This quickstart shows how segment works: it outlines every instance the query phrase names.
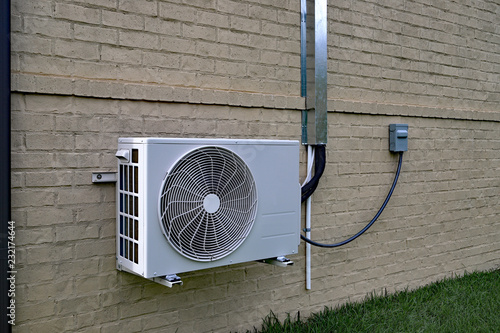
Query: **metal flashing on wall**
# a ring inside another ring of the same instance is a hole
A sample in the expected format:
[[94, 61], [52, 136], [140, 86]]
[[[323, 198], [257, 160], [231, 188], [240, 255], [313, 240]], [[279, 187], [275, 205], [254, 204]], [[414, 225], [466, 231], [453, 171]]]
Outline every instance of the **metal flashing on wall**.
[[[305, 65], [305, 71], [302, 67], [303, 72], [302, 79], [302, 94], [305, 90], [306, 96], [306, 109], [303, 113], [302, 121], [303, 129], [302, 144], [322, 145], [326, 144], [328, 135], [327, 130], [327, 0], [303, 0], [301, 3], [301, 29], [301, 37], [306, 39], [301, 41], [302, 59], [301, 63]], [[306, 22], [302, 22], [304, 17]]]

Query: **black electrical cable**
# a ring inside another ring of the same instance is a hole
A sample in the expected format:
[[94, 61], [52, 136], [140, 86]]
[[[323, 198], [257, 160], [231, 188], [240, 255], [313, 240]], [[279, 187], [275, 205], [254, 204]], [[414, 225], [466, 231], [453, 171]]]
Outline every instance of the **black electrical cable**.
[[315, 168], [315, 173], [312, 179], [306, 184], [302, 187], [301, 192], [301, 203], [308, 199], [307, 198], [311, 196], [316, 189], [318, 185], [320, 179], [325, 169], [326, 161], [325, 145], [316, 145], [315, 148], [315, 162], [314, 160]]
[[400, 174], [402, 163], [403, 156], [403, 152], [399, 152], [399, 161], [397, 171], [393, 183], [389, 192], [384, 202], [381, 207], [377, 213], [369, 223], [361, 230], [358, 233], [347, 239], [338, 243], [328, 244], [316, 242], [302, 235], [301, 234], [301, 239], [310, 244], [319, 247], [323, 247], [330, 248], [342, 246], [349, 243], [357, 238], [363, 234], [367, 230], [371, 227], [381, 214], [385, 208], [389, 201], [392, 195], [397, 183]]

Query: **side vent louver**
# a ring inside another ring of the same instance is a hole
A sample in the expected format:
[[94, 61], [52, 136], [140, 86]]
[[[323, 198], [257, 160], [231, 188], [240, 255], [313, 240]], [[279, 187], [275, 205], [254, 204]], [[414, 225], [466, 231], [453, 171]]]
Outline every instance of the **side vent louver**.
[[139, 187], [139, 172], [138, 168], [139, 158], [138, 149], [133, 149], [131, 162], [127, 164], [121, 164], [119, 170], [119, 250], [121, 256], [137, 264], [139, 263]]

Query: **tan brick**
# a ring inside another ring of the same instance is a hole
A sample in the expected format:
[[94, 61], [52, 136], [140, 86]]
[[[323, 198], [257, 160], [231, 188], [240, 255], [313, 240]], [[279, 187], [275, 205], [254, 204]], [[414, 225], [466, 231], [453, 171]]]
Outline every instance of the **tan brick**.
[[43, 16], [52, 16], [52, 5], [50, 1], [37, 1], [29, 0], [27, 1], [18, 1], [12, 2], [12, 9], [13, 13], [22, 14], [33, 14]]
[[74, 137], [71, 135], [55, 134], [27, 134], [26, 139], [26, 146], [28, 150], [50, 150], [54, 149], [61, 150], [69, 150], [74, 149]]
[[157, 33], [161, 35], [180, 36], [181, 34], [181, 30], [182, 24], [179, 22], [175, 22], [158, 18], [154, 18], [146, 17], [145, 20], [145, 30], [151, 32]]
[[278, 36], [286, 38], [290, 36], [289, 28], [285, 26], [274, 23], [266, 22], [262, 22], [262, 33], [267, 35]]
[[66, 75], [73, 72], [74, 63], [73, 60], [69, 59], [50, 57], [44, 55], [36, 54], [25, 54], [20, 62], [20, 67], [22, 71], [34, 73], [40, 73], [62, 75]]
[[195, 322], [193, 326], [193, 330], [196, 331], [201, 331], [207, 327], [205, 326], [208, 326], [215, 330], [224, 330], [228, 325], [227, 317], [225, 316], [210, 316], [209, 315], [208, 320], [202, 322], [200, 321]]
[[11, 48], [12, 52], [24, 52], [41, 54], [48, 55], [52, 54], [51, 47], [51, 39], [45, 38], [23, 34], [12, 34], [11, 40], [12, 38]]
[[16, 322], [19, 318], [20, 321], [24, 319], [35, 320], [41, 318], [53, 316], [55, 312], [55, 300], [47, 300], [40, 302], [27, 304], [20, 306], [16, 306]]
[[199, 57], [198, 57], [185, 56], [181, 58], [181, 65], [180, 67], [185, 70], [192, 71], [196, 71], [213, 72], [213, 69], [215, 64], [214, 60], [210, 59], [207, 59]]
[[99, 309], [99, 295], [93, 295], [89, 296], [85, 296], [69, 297], [62, 299], [57, 302], [56, 308], [56, 312], [58, 316], [62, 316], [70, 314], [74, 314], [90, 312]]
[[[249, 44], [256, 48], [261, 49], [269, 49], [278, 52], [283, 53], [283, 51], [287, 51], [282, 47], [278, 47], [278, 43], [283, 41], [280, 41], [274, 37], [271, 37], [259, 35], [249, 35]], [[298, 51], [300, 49], [300, 45], [295, 45], [298, 47], [294, 49], [294, 51]]]
[[100, 202], [101, 194], [100, 196], [101, 190], [97, 187], [80, 187], [82, 188], [66, 189], [60, 189], [57, 194], [57, 200], [58, 204], [62, 205], [71, 204], [77, 202], [81, 204], [86, 203], [93, 203]]
[[57, 132], [71, 132], [75, 133], [84, 132], [98, 132], [101, 126], [102, 118], [91, 116], [80, 116], [70, 115], [72, 116], [64, 115], [59, 115], [55, 117], [55, 128]]
[[57, 226], [55, 230], [55, 239], [59, 242], [80, 240], [81, 239], [90, 239], [99, 237], [99, 227], [95, 225], [72, 225], [70, 226]]
[[53, 205], [56, 194], [54, 192], [47, 190], [42, 191], [40, 190], [19, 190], [21, 191], [15, 190], [17, 191], [12, 191], [12, 207], [37, 207]]
[[63, 223], [72, 222], [73, 220], [73, 214], [71, 210], [51, 207], [49, 208], [38, 208], [35, 210], [29, 210], [27, 213], [27, 226], [46, 226]]
[[[14, 188], [19, 188], [24, 186], [25, 182], [25, 177], [24, 173], [20, 172], [11, 172], [11, 187]], [[12, 139], [12, 134], [11, 136], [11, 141]], [[11, 143], [12, 145], [12, 140]]]
[[[17, 72], [21, 71], [21, 64], [20, 55], [15, 53], [11, 53], [10, 60], [11, 71], [13, 72]], [[15, 82], [17, 82], [16, 81], [15, 77], [14, 80], [10, 79]], [[15, 87], [14, 85], [13, 87]]]
[[149, 313], [156, 312], [158, 308], [158, 304], [157, 300], [143, 300], [145, 301], [140, 301], [134, 304], [134, 306], [120, 306], [120, 316], [122, 320], [126, 318], [144, 315]]
[[40, 153], [12, 152], [11, 155], [12, 163], [15, 163], [16, 168], [25, 169], [51, 167], [54, 165], [53, 161], [53, 154], [49, 153]]
[[99, 27], [87, 25], [74, 24], [74, 35], [75, 39], [92, 42], [97, 42], [113, 44], [118, 44], [118, 32], [113, 29]]
[[83, 6], [76, 5], [63, 3], [56, 3], [55, 6], [54, 14], [56, 18], [61, 18], [81, 22], [96, 24], [100, 24], [100, 10], [93, 8], [87, 8]]
[[40, 187], [63, 186], [67, 186], [72, 185], [73, 181], [73, 173], [68, 171], [69, 172], [59, 172], [50, 171], [46, 172], [26, 172], [26, 187]]
[[[214, 306], [211, 304], [204, 304], [206, 305], [194, 306], [188, 309], [185, 309], [179, 310], [179, 317], [181, 321], [182, 322], [186, 322], [186, 320], [190, 320], [191, 321], [195, 319], [197, 319], [209, 317], [213, 315], [214, 313]], [[187, 319], [190, 318], [192, 319]]]
[[143, 32], [123, 31], [119, 33], [119, 39], [120, 45], [122, 45], [136, 48], [151, 49], [158, 49], [159, 44], [159, 40], [157, 36], [153, 34], [148, 34]]
[[194, 54], [196, 49], [196, 45], [192, 41], [186, 40], [182, 38], [168, 37], [160, 37], [160, 49], [166, 51], [178, 53]]
[[181, 134], [181, 121], [172, 119], [145, 119], [145, 133], [160, 135], [164, 135]]
[[157, 3], [154, 1], [149, 1], [141, 0], [143, 1], [125, 0], [119, 0], [119, 9], [125, 11], [136, 13], [140, 13], [152, 16], [157, 16]]
[[[278, 10], [278, 16], [277, 21], [281, 23], [291, 25], [293, 26], [297, 24], [297, 20], [299, 20], [299, 13], [297, 12], [288, 11], [284, 10]], [[268, 20], [273, 21], [275, 21], [274, 16], [273, 14], [272, 16], [268, 18]], [[263, 14], [266, 15], [266, 13]]]
[[16, 243], [19, 245], [37, 244], [46, 243], [50, 243], [54, 241], [54, 232], [51, 226], [44, 228], [38, 228], [34, 229], [32, 228], [19, 231], [16, 235]]
[[102, 24], [106, 26], [116, 27], [128, 29], [141, 30], [144, 28], [144, 17], [138, 15], [122, 13], [123, 12], [106, 11], [102, 10]]
[[159, 16], [164, 18], [183, 21], [190, 22], [195, 22], [197, 15], [197, 9], [184, 5], [178, 5], [171, 3], [165, 3], [161, 2], [159, 5]]
[[181, 57], [180, 55], [165, 53], [147, 52], [143, 52], [142, 60], [144, 65], [155, 67], [159, 67], [175, 69], [180, 68], [180, 61]]
[[[258, 18], [264, 20], [275, 22], [277, 22], [279, 17], [278, 15], [279, 11], [275, 8], [271, 8], [266, 6], [254, 5], [250, 5], [249, 8], [249, 16], [253, 18]], [[296, 16], [299, 13], [295, 13]], [[293, 22], [296, 24], [297, 22], [298, 21]]]
[[[104, 323], [116, 321], [119, 319], [118, 310], [116, 307], [109, 307], [111, 308], [100, 309], [89, 314], [91, 318], [90, 319], [86, 324], [93, 326], [95, 325], [95, 322]], [[85, 327], [82, 320], [79, 320], [82, 318], [77, 317], [77, 323], [78, 326], [82, 325], [82, 327]], [[85, 331], [88, 331], [93, 328], [87, 327], [86, 327]], [[97, 328], [99, 331], [96, 331], [96, 333], [100, 332], [99, 328]]]
[[221, 13], [237, 14], [238, 15], [247, 16], [249, 11], [248, 6], [247, 4], [242, 3], [238, 1], [228, 0], [219, 0], [217, 4], [217, 11]]
[[100, 52], [101, 54], [101, 60], [116, 63], [139, 64], [142, 62], [142, 53], [140, 50], [115, 47], [110, 47], [103, 45]]
[[226, 30], [220, 29], [218, 32], [218, 41], [222, 43], [228, 44], [241, 45], [245, 45], [243, 46], [249, 45], [249, 42], [248, 33], [236, 32], [230, 30]]
[[90, 43], [71, 41], [56, 40], [55, 42], [54, 51], [56, 55], [72, 58], [75, 58], [89, 60], [94, 60], [99, 59], [99, 54], [98, 45], [94, 43]]
[[45, 263], [54, 262], [59, 262], [71, 259], [73, 256], [73, 248], [69, 246], [59, 246], [61, 247], [54, 246], [48, 247], [45, 245], [40, 246], [32, 246], [26, 255], [26, 259], [25, 261], [28, 265], [33, 264]]
[[231, 46], [230, 51], [230, 58], [233, 59], [239, 60], [248, 61], [252, 62], [259, 58], [259, 51], [254, 49], [247, 48], [235, 46]]
[[130, 319], [126, 321], [121, 321], [119, 324], [113, 323], [110, 325], [103, 325], [101, 329], [101, 333], [112, 333], [117, 332], [115, 333], [122, 332], [130, 332], [141, 331], [142, 329], [142, 321], [140, 317], [136, 319]]
[[24, 16], [24, 32], [30, 34], [43, 35], [53, 37], [67, 38], [71, 38], [72, 32], [71, 24], [68, 22], [60, 21], [52, 19], [41, 17], [34, 17]]
[[[142, 320], [142, 324], [143, 330], [159, 329], [163, 330], [167, 330], [167, 331], [171, 329], [175, 331], [179, 324], [178, 313], [175, 311], [169, 313], [169, 319], [167, 323], [162, 317], [155, 315], [157, 314], [147, 315], [141, 316]], [[166, 325], [171, 325], [169, 326]]]
[[109, 275], [99, 275], [95, 276], [91, 276], [87, 277], [77, 278], [74, 283], [75, 289], [78, 293], [95, 293], [100, 290], [108, 290], [113, 287], [116, 282], [114, 277]]
[[17, 15], [11, 14], [11, 19], [10, 23], [11, 27], [11, 32], [22, 32], [23, 30], [23, 26], [22, 17], [21, 15]]
[[200, 39], [215, 41], [216, 39], [217, 33], [215, 28], [213, 28], [202, 26], [183, 24], [182, 27], [182, 33], [185, 38]]
[[287, 57], [281, 53], [280, 52], [266, 51], [262, 51], [261, 54], [261, 59], [262, 63], [266, 64], [270, 64], [274, 65], [283, 66], [287, 63]]
[[26, 300], [33, 302], [41, 301], [46, 300], [54, 296], [54, 295], [66, 293], [71, 293], [73, 289], [73, 281], [52, 281], [49, 283], [42, 283], [35, 285], [29, 286], [27, 289], [27, 295]]
[[205, 134], [209, 133], [211, 134], [215, 132], [216, 121], [209, 121], [203, 120], [201, 121], [194, 121], [184, 122], [182, 125], [182, 133], [185, 134]]
[[209, 42], [205, 42], [199, 41], [196, 45], [196, 54], [200, 56], [208, 56], [222, 58], [229, 58], [229, 46], [225, 45], [215, 44]]
[[42, 115], [30, 113], [15, 113], [12, 117], [12, 125], [11, 129], [14, 131], [18, 130], [21, 131], [50, 131], [54, 129], [54, 117], [50, 115]]
[[112, 134], [106, 135], [97, 135], [94, 133], [89, 133], [87, 134], [80, 134], [76, 135], [75, 140], [75, 146], [77, 150], [89, 150], [90, 148], [95, 149], [110, 149], [110, 142], [117, 142], [117, 136]]
[[200, 88], [205, 88], [209, 89], [211, 88], [216, 89], [227, 90], [231, 88], [230, 86], [231, 80], [226, 76], [215, 75], [211, 75], [207, 74], [208, 75], [200, 76], [198, 81], [199, 83]]
[[[235, 16], [231, 16], [233, 17], [230, 17], [230, 27], [232, 30], [236, 30], [241, 31], [250, 32], [258, 34], [260, 33], [260, 22], [256, 20], [252, 19]], [[250, 11], [252, 11], [252, 7], [250, 7]]]
[[95, 240], [84, 242], [79, 242], [75, 245], [75, 249], [76, 259], [88, 258], [93, 257], [99, 256], [100, 257], [113, 254], [116, 252], [115, 243], [114, 239], [110, 239], [108, 240], [103, 240], [95, 241]]

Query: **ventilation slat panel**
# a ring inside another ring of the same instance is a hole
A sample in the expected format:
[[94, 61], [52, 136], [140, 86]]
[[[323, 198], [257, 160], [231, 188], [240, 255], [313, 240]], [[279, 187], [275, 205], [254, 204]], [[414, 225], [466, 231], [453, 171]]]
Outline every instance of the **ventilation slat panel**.
[[119, 169], [119, 207], [119, 241], [118, 239], [120, 256], [136, 264], [139, 264], [139, 221], [139, 149], [132, 149], [132, 158], [130, 163], [120, 164]]

